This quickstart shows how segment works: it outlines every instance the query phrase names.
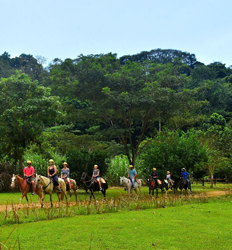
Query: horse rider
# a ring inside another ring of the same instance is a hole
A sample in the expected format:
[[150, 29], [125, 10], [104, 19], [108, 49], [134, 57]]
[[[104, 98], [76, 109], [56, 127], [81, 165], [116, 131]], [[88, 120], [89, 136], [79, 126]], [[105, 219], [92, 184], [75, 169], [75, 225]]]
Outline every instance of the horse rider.
[[133, 165], [130, 165], [129, 167], [130, 169], [128, 173], [128, 178], [131, 180], [133, 189], [135, 188], [135, 181], [137, 174], [136, 170], [134, 169]]
[[60, 187], [58, 180], [57, 172], [57, 168], [54, 164], [54, 160], [52, 159], [50, 159], [49, 162], [50, 166], [48, 168], [48, 177], [50, 177], [53, 179], [54, 185], [58, 188], [56, 189], [60, 192], [59, 193], [61, 192]]
[[101, 182], [99, 177], [100, 171], [98, 168], [98, 165], [94, 165], [93, 175], [92, 176], [92, 180], [94, 178], [98, 181], [100, 189], [101, 190], [102, 190], [101, 186]]
[[189, 188], [190, 186], [190, 184], [189, 179], [190, 175], [186, 170], [185, 168], [180, 169], [182, 170], [181, 174], [181, 178], [182, 177], [187, 181], [188, 185]]
[[31, 161], [29, 160], [27, 160], [27, 167], [25, 167], [23, 173], [24, 171], [24, 176], [27, 177], [29, 182], [31, 182], [32, 186], [32, 193], [30, 194], [34, 195], [35, 190], [35, 186], [34, 177], [35, 171], [33, 166], [31, 166]]
[[158, 182], [157, 184], [158, 174], [156, 171], [156, 168], [153, 168], [153, 173], [152, 171], [151, 176], [155, 182], [157, 188]]
[[170, 171], [167, 171], [167, 173], [166, 178], [168, 182], [172, 187], [173, 183], [173, 179], [172, 181]]
[[67, 181], [69, 185], [70, 190], [71, 192], [71, 188], [70, 175], [70, 171], [68, 167], [67, 169], [67, 164], [68, 166], [67, 162], [64, 162], [63, 165], [63, 167], [61, 171], [61, 178], [65, 180], [67, 180]]

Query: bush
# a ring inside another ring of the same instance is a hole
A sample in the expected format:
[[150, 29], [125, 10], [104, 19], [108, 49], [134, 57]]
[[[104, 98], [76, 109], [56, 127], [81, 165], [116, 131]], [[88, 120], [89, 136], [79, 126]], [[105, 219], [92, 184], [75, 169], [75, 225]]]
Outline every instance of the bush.
[[107, 168], [106, 159], [108, 158], [108, 154], [106, 152], [99, 150], [93, 151], [95, 152], [90, 152], [86, 150], [81, 150], [76, 149], [68, 151], [67, 152], [67, 161], [71, 174], [71, 178], [75, 179], [78, 184], [80, 184], [80, 179], [83, 172], [87, 172], [91, 176], [93, 171], [93, 167], [96, 163], [99, 167], [100, 171], [100, 176], [104, 176], [106, 174]]
[[[35, 172], [38, 174], [45, 176], [47, 176], [47, 169], [49, 165], [49, 159], [44, 159], [42, 154], [37, 154], [29, 152], [26, 152], [26, 153], [23, 157], [24, 162], [28, 161], [26, 160], [31, 160], [32, 164], [32, 165], [35, 169]], [[51, 153], [52, 158], [54, 161], [57, 168], [58, 173], [58, 177], [60, 175], [60, 171], [63, 166], [63, 162], [67, 161], [66, 160], [66, 156], [61, 155], [53, 152], [54, 153]], [[26, 167], [26, 164], [25, 165]]]

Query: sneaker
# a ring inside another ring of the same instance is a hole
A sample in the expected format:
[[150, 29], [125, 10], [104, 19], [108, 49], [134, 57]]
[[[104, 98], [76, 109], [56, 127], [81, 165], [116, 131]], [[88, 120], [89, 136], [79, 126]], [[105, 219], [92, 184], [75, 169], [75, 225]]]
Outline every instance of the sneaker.
[[34, 196], [34, 192], [32, 192], [31, 195]]
[[100, 192], [102, 189], [103, 188], [100, 188]]
[[70, 188], [70, 193], [72, 193], [72, 190]]

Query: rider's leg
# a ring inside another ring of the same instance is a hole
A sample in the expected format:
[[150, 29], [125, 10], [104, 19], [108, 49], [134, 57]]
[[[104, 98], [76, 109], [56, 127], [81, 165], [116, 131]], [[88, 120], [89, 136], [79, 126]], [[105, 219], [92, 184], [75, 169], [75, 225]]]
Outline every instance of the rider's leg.
[[32, 179], [31, 184], [32, 182], [32, 195], [34, 195], [36, 188], [35, 187], [35, 183]]
[[54, 178], [54, 183], [57, 188], [58, 191], [61, 192], [60, 185], [58, 179], [57, 175], [56, 177], [55, 175], [54, 177], [53, 180]]
[[102, 189], [101, 186], [101, 182], [99, 177], [97, 180], [99, 184], [100, 190]]
[[189, 179], [187, 179], [188, 185], [188, 187], [190, 187], [190, 183]]
[[135, 187], [135, 179], [134, 178], [130, 179], [132, 180], [132, 185], [134, 189]]
[[67, 179], [69, 186], [69, 187], [71, 191], [71, 185], [70, 178], [67, 178]]

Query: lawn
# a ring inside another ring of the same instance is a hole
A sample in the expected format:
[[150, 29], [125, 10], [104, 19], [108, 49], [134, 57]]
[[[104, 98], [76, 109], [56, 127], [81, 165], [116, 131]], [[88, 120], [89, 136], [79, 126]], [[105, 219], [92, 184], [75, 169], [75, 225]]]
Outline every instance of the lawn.
[[156, 209], [151, 209], [135, 211], [120, 211], [114, 213], [79, 216], [59, 219], [14, 225], [0, 226], [0, 242], [4, 242], [12, 230], [16, 227], [14, 231], [7, 242], [7, 247], [13, 247], [19, 237], [21, 249], [92, 249], [130, 249], [130, 248], [143, 249], [231, 249], [232, 243], [232, 211], [231, 207], [232, 197], [225, 198], [211, 198], [208, 203], [193, 203], [181, 206]]
[[[225, 187], [226, 188], [231, 188], [232, 190], [232, 184], [223, 184], [219, 183], [211, 189], [209, 183], [204, 183], [206, 184], [203, 188], [201, 184], [193, 184], [192, 187], [193, 193], [197, 193], [215, 191], [223, 191]], [[14, 204], [18, 204], [21, 196], [21, 194], [16, 187], [15, 189], [15, 193], [0, 193], [0, 205], [10, 204], [13, 202]], [[113, 187], [114, 188], [109, 188], [107, 191], [107, 196], [108, 198], [117, 197], [121, 195], [122, 194], [126, 194], [122, 187], [115, 188]], [[87, 195], [84, 190], [79, 190], [78, 188], [77, 193], [78, 191], [78, 200], [84, 200], [88, 198], [89, 198], [89, 192]], [[30, 202], [37, 203], [38, 201], [38, 196], [35, 194], [33, 197], [29, 192], [28, 197], [28, 198]], [[148, 187], [143, 186], [142, 189], [142, 193], [144, 194], [148, 194]], [[101, 192], [96, 192], [96, 198], [102, 198], [102, 196]], [[45, 202], [50, 202], [50, 200], [49, 195], [45, 195]], [[54, 192], [53, 197], [53, 201], [58, 201], [57, 195]], [[71, 201], [75, 201], [75, 197], [73, 193], [71, 200]], [[23, 204], [27, 203], [25, 197], [22, 202], [22, 204]], [[159, 189], [159, 196], [161, 196], [161, 192]], [[170, 194], [173, 191], [169, 191]]]

